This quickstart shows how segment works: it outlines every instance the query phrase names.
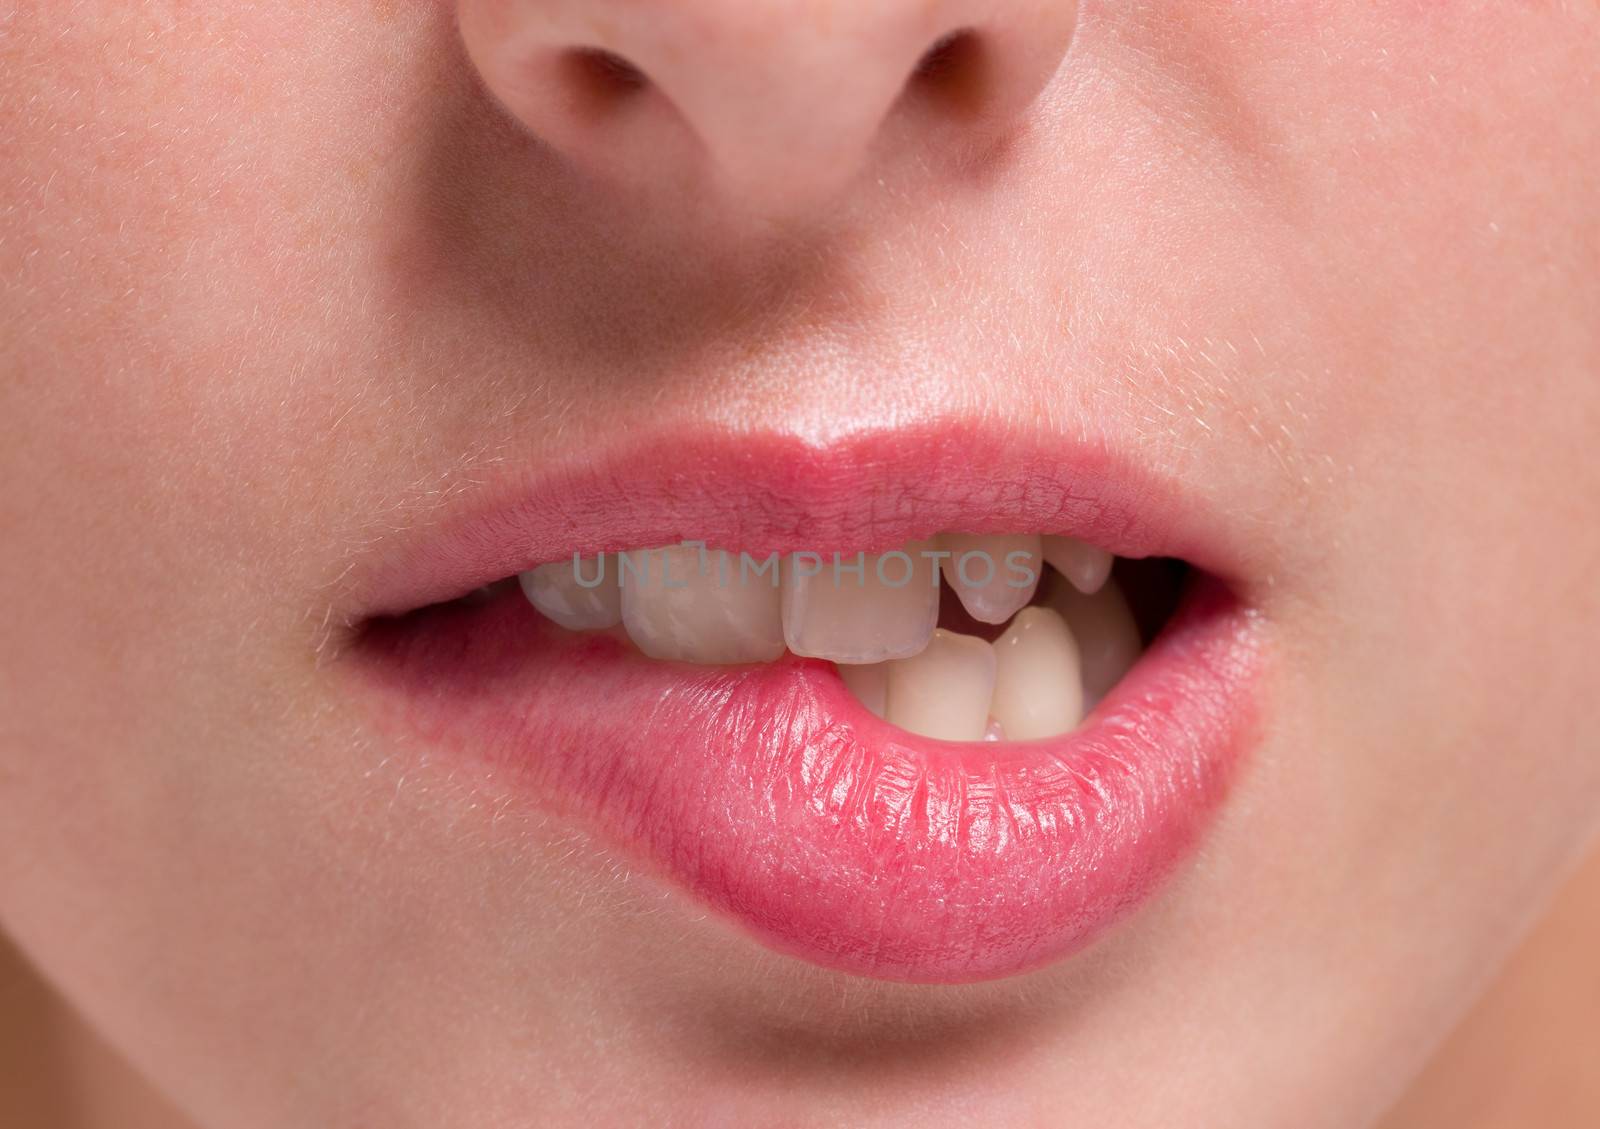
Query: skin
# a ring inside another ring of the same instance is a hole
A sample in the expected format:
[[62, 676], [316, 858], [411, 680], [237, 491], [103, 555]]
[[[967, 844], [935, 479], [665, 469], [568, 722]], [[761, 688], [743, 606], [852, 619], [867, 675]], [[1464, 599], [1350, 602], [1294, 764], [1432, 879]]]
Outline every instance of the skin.
[[[0, 2], [0, 594], [0, 925], [97, 1040], [198, 1125], [907, 1124], [1341, 1126], [1373, 1123], [1411, 1084], [1592, 844], [1600, 816], [1600, 764], [1590, 732], [1600, 555], [1600, 208], [1600, 117], [1594, 114], [1600, 11], [1591, 3], [1082, 4], [1071, 49], [1028, 100], [970, 118], [936, 99], [883, 101], [881, 75], [858, 76], [816, 110], [856, 124], [810, 138], [812, 161], [795, 164], [782, 129], [691, 119], [732, 156], [713, 167], [665, 108], [609, 135], [541, 118], [490, 55], [463, 47], [454, 6], [431, 1], [277, 4]], [[939, 990], [850, 979], [769, 954], [588, 833], [422, 744], [384, 737], [342, 668], [350, 576], [377, 547], [497, 474], [629, 429], [726, 422], [817, 439], [894, 419], [1074, 420], [1090, 414], [1250, 528], [1245, 593], [1268, 619], [1272, 656], [1262, 739], [1201, 853], [1155, 901], [1079, 957], [1019, 979]], [[606, 9], [605, 34], [664, 87], [776, 51], [740, 104], [782, 123], [783, 77], [827, 64], [773, 31], [844, 10], [795, 0], [762, 11], [681, 0], [711, 58], [687, 60], [628, 4]], [[908, 66], [939, 30], [911, 22], [904, 53], [850, 54], [848, 67]], [[1046, 19], [1034, 6], [995, 4], [998, 20]]]

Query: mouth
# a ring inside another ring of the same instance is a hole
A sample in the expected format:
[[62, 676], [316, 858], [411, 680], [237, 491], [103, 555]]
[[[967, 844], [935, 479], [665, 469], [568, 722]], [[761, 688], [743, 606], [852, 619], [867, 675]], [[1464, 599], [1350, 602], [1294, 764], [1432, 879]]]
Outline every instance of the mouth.
[[529, 805], [581, 821], [770, 948], [836, 970], [889, 980], [951, 984], [1015, 974], [1070, 955], [1150, 897], [1200, 842], [1256, 732], [1262, 618], [1247, 602], [1246, 557], [1225, 518], [1182, 487], [1100, 446], [944, 427], [863, 435], [817, 447], [784, 436], [693, 435], [595, 453], [498, 483], [455, 513], [384, 548], [355, 583], [348, 663], [382, 727], [508, 780]]

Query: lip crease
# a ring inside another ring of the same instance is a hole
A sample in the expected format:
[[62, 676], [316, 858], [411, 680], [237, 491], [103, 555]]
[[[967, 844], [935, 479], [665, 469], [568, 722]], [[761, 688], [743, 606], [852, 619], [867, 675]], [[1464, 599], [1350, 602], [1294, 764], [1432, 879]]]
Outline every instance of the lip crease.
[[[363, 626], [346, 654], [379, 725], [510, 777], [530, 804], [584, 821], [773, 948], [824, 966], [883, 979], [950, 984], [1014, 974], [1071, 954], [1142, 902], [1196, 845], [1254, 738], [1263, 659], [1261, 622], [1225, 581], [1240, 552], [1201, 503], [1101, 446], [1072, 447], [969, 427], [874, 434], [820, 447], [780, 437], [681, 437], [497, 482], [455, 515], [376, 555], [351, 589]], [[1077, 731], [1048, 741], [957, 744], [918, 737], [879, 720], [850, 696], [831, 664], [792, 656], [761, 666], [710, 668], [649, 661], [612, 633], [569, 633], [543, 619], [514, 590], [487, 601], [443, 602], [537, 564], [571, 555], [693, 541], [754, 552], [879, 550], [944, 530], [1069, 533], [1126, 556], [1179, 556], [1204, 571], [1170, 624]]]

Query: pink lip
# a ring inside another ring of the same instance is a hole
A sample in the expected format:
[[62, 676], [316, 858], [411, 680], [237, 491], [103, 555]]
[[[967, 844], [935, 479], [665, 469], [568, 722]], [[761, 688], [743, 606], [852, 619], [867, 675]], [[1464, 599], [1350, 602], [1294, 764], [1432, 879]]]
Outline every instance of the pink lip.
[[[1075, 734], [1043, 742], [961, 745], [919, 738], [881, 722], [849, 697], [829, 663], [790, 658], [761, 667], [701, 668], [647, 661], [611, 635], [567, 633], [543, 620], [514, 591], [488, 603], [461, 602], [368, 624], [352, 654], [386, 721], [414, 736], [514, 775], [532, 802], [583, 818], [776, 949], [841, 970], [888, 979], [955, 983], [1017, 973], [1073, 952], [1145, 898], [1196, 843], [1250, 739], [1261, 660], [1257, 623], [1222, 582], [1207, 577], [1135, 668]], [[782, 439], [730, 438], [671, 444], [501, 485], [458, 519], [383, 557], [358, 582], [363, 612], [394, 615], [569, 554], [697, 540], [750, 552], [880, 549], [943, 529], [1063, 532], [1081, 536], [1128, 556], [1175, 555], [1225, 577], [1234, 558], [1201, 505], [1100, 449], [1074, 449], [949, 428], [857, 439], [823, 448]]]

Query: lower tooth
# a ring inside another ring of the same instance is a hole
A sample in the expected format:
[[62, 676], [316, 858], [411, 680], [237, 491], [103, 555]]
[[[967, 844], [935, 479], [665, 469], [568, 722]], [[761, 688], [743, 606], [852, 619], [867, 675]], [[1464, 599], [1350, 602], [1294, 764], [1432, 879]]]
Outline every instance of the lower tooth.
[[859, 701], [863, 703], [870, 712], [882, 719], [886, 715], [888, 672], [886, 662], [867, 665], [839, 664], [837, 668], [844, 684]]
[[1092, 595], [1105, 586], [1115, 560], [1111, 553], [1075, 538], [1058, 536], [1045, 536], [1043, 540], [1043, 554], [1046, 562], [1081, 592]]
[[922, 736], [951, 741], [982, 741], [988, 728], [990, 703], [995, 685], [996, 662], [993, 648], [985, 640], [937, 629], [926, 648], [914, 657], [888, 662], [888, 695], [886, 721]]
[[1142, 643], [1136, 622], [1118, 583], [1111, 581], [1093, 595], [1085, 595], [1070, 585], [1057, 585], [1051, 593], [1050, 606], [1064, 618], [1077, 643], [1082, 666], [1085, 709], [1092, 709], [1136, 662], [1142, 650]]
[[613, 627], [622, 622], [621, 595], [617, 573], [618, 556], [603, 553], [599, 558], [591, 557], [575, 561], [552, 562], [519, 575], [519, 585], [531, 604], [547, 618], [569, 630], [598, 630]]
[[1024, 608], [994, 645], [997, 667], [991, 713], [1009, 740], [1030, 740], [1062, 735], [1074, 729], [1082, 719], [1084, 694], [1081, 682], [1079, 651], [1071, 631], [1060, 615], [1046, 607]]
[[768, 662], [779, 658], [784, 650], [780, 590], [764, 577], [741, 574], [738, 562], [721, 552], [704, 552], [693, 546], [677, 546], [666, 549], [628, 553], [628, 570], [622, 578], [622, 617], [629, 635], [642, 652], [653, 658], [711, 665]]

